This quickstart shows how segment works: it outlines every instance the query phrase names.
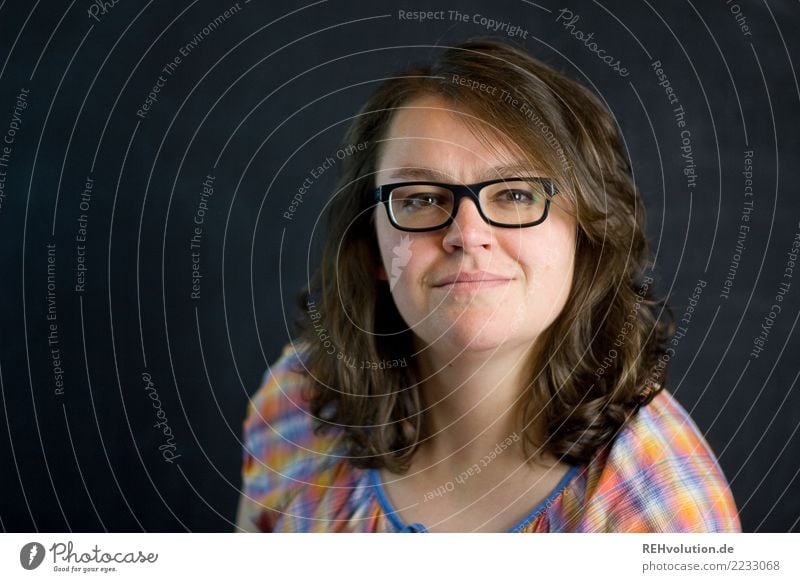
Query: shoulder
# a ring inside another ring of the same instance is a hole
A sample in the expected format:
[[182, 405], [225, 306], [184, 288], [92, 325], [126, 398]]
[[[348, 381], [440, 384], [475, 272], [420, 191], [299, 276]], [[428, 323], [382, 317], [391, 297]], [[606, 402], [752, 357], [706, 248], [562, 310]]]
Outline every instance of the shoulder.
[[315, 435], [313, 418], [309, 410], [309, 401], [312, 385], [304, 366], [302, 345], [290, 344], [284, 347], [280, 356], [268, 369], [259, 388], [250, 399], [243, 425], [243, 486], [240, 519], [250, 529], [270, 530], [281, 510], [303, 486], [319, 478], [339, 456], [331, 453], [337, 439], [335, 430], [322, 435]]
[[287, 344], [279, 357], [264, 374], [260, 387], [251, 397], [247, 407], [247, 414], [243, 425], [245, 437], [252, 437], [255, 445], [260, 437], [265, 437], [267, 432], [273, 432], [277, 429], [284, 429], [284, 432], [297, 433], [300, 426], [304, 428], [309, 417], [308, 400], [310, 396], [311, 382], [306, 374], [302, 356], [302, 345]]
[[737, 509], [727, 481], [712, 450], [689, 414], [667, 390], [663, 390], [648, 405], [641, 408], [630, 420], [612, 443], [596, 459], [591, 485], [590, 512], [595, 522], [606, 531], [631, 532], [737, 532], [741, 530]]

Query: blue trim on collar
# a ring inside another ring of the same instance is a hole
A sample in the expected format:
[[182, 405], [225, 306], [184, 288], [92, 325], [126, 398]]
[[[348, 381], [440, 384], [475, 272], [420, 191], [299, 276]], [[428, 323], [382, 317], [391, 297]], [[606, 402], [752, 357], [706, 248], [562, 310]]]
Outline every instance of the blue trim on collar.
[[373, 486], [380, 506], [394, 527], [401, 533], [429, 533], [426, 527], [421, 523], [404, 524], [397, 514], [397, 511], [393, 508], [391, 503], [386, 495], [382, 484], [380, 480], [380, 475], [377, 469], [371, 468], [367, 470], [370, 481]]
[[580, 468], [579, 466], [572, 466], [565, 474], [548, 497], [543, 500], [524, 518], [515, 524], [512, 528], [507, 531], [510, 533], [518, 533], [551, 505], [555, 498], [557, 498], [577, 473]]
[[[401, 520], [397, 512], [393, 507], [385, 492], [383, 485], [380, 480], [380, 474], [378, 469], [370, 468], [367, 472], [370, 483], [373, 487], [379, 504], [393, 526], [401, 533], [430, 533], [424, 525], [418, 522], [406, 524]], [[572, 466], [565, 474], [550, 494], [522, 519], [510, 529], [506, 533], [517, 533], [551, 505], [553, 501], [566, 487], [579, 470], [581, 466]]]

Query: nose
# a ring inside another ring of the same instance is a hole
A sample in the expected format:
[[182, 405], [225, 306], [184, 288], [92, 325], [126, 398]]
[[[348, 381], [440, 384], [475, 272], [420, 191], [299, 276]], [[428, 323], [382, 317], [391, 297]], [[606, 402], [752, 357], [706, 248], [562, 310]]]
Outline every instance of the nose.
[[465, 250], [480, 247], [485, 247], [491, 244], [493, 240], [492, 228], [481, 216], [477, 206], [473, 200], [463, 197], [459, 202], [459, 206], [455, 210], [455, 216], [453, 222], [447, 227], [443, 241], [443, 245], [447, 251], [451, 252], [460, 247]]

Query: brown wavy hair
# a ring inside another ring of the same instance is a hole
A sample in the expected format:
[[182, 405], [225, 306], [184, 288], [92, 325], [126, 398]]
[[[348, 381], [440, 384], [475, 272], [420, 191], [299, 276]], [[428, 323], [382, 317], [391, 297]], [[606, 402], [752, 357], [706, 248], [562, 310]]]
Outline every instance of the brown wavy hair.
[[[337, 426], [347, 447], [347, 455], [354, 467], [386, 467], [394, 472], [405, 472], [419, 443], [429, 437], [413, 357], [411, 332], [397, 310], [386, 282], [375, 277], [381, 261], [374, 222], [374, 178], [384, 138], [395, 111], [417, 97], [436, 94], [474, 117], [464, 119], [487, 144], [511, 144], [548, 175], [571, 204], [577, 223], [575, 266], [571, 293], [558, 319], [538, 338], [528, 363], [529, 379], [519, 409], [523, 427], [532, 427], [537, 414], [546, 428], [544, 436], [523, 430], [524, 450], [530, 460], [534, 449], [548, 452], [567, 463], [584, 463], [613, 438], [629, 417], [663, 388], [667, 342], [675, 329], [672, 314], [664, 302], [653, 297], [653, 277], [647, 275], [649, 249], [645, 234], [644, 206], [632, 180], [631, 170], [614, 117], [588, 89], [511, 44], [491, 39], [478, 39], [445, 49], [433, 65], [415, 66], [382, 82], [353, 119], [342, 145], [368, 144], [365, 149], [349, 148], [350, 153], [340, 164], [336, 190], [329, 205], [327, 241], [319, 270], [298, 298], [303, 313], [297, 324], [305, 371], [312, 385], [310, 408], [319, 435]], [[361, 361], [390, 364], [384, 368], [361, 369]]]

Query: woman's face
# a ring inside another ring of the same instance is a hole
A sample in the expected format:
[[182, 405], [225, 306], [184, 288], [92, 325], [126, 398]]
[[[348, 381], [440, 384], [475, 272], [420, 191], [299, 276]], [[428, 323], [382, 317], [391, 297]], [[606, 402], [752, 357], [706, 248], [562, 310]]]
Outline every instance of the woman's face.
[[[437, 231], [416, 233], [400, 231], [391, 225], [384, 204], [375, 207], [375, 223], [383, 265], [377, 276], [389, 281], [392, 295], [401, 316], [424, 345], [453, 354], [465, 350], [493, 350], [499, 347], [528, 347], [561, 313], [570, 292], [574, 263], [576, 223], [566, 211], [564, 197], [555, 196], [547, 220], [536, 226], [518, 229], [494, 227], [484, 222], [472, 199], [462, 199], [452, 224]], [[520, 158], [501, 146], [498, 152], [484, 146], [461, 121], [464, 115], [439, 96], [426, 96], [412, 100], [395, 113], [378, 161], [376, 185], [406, 181], [425, 180], [457, 184], [470, 184], [488, 180], [520, 176], [519, 171], [501, 169]], [[483, 282], [444, 282], [458, 274], [484, 278]]]

